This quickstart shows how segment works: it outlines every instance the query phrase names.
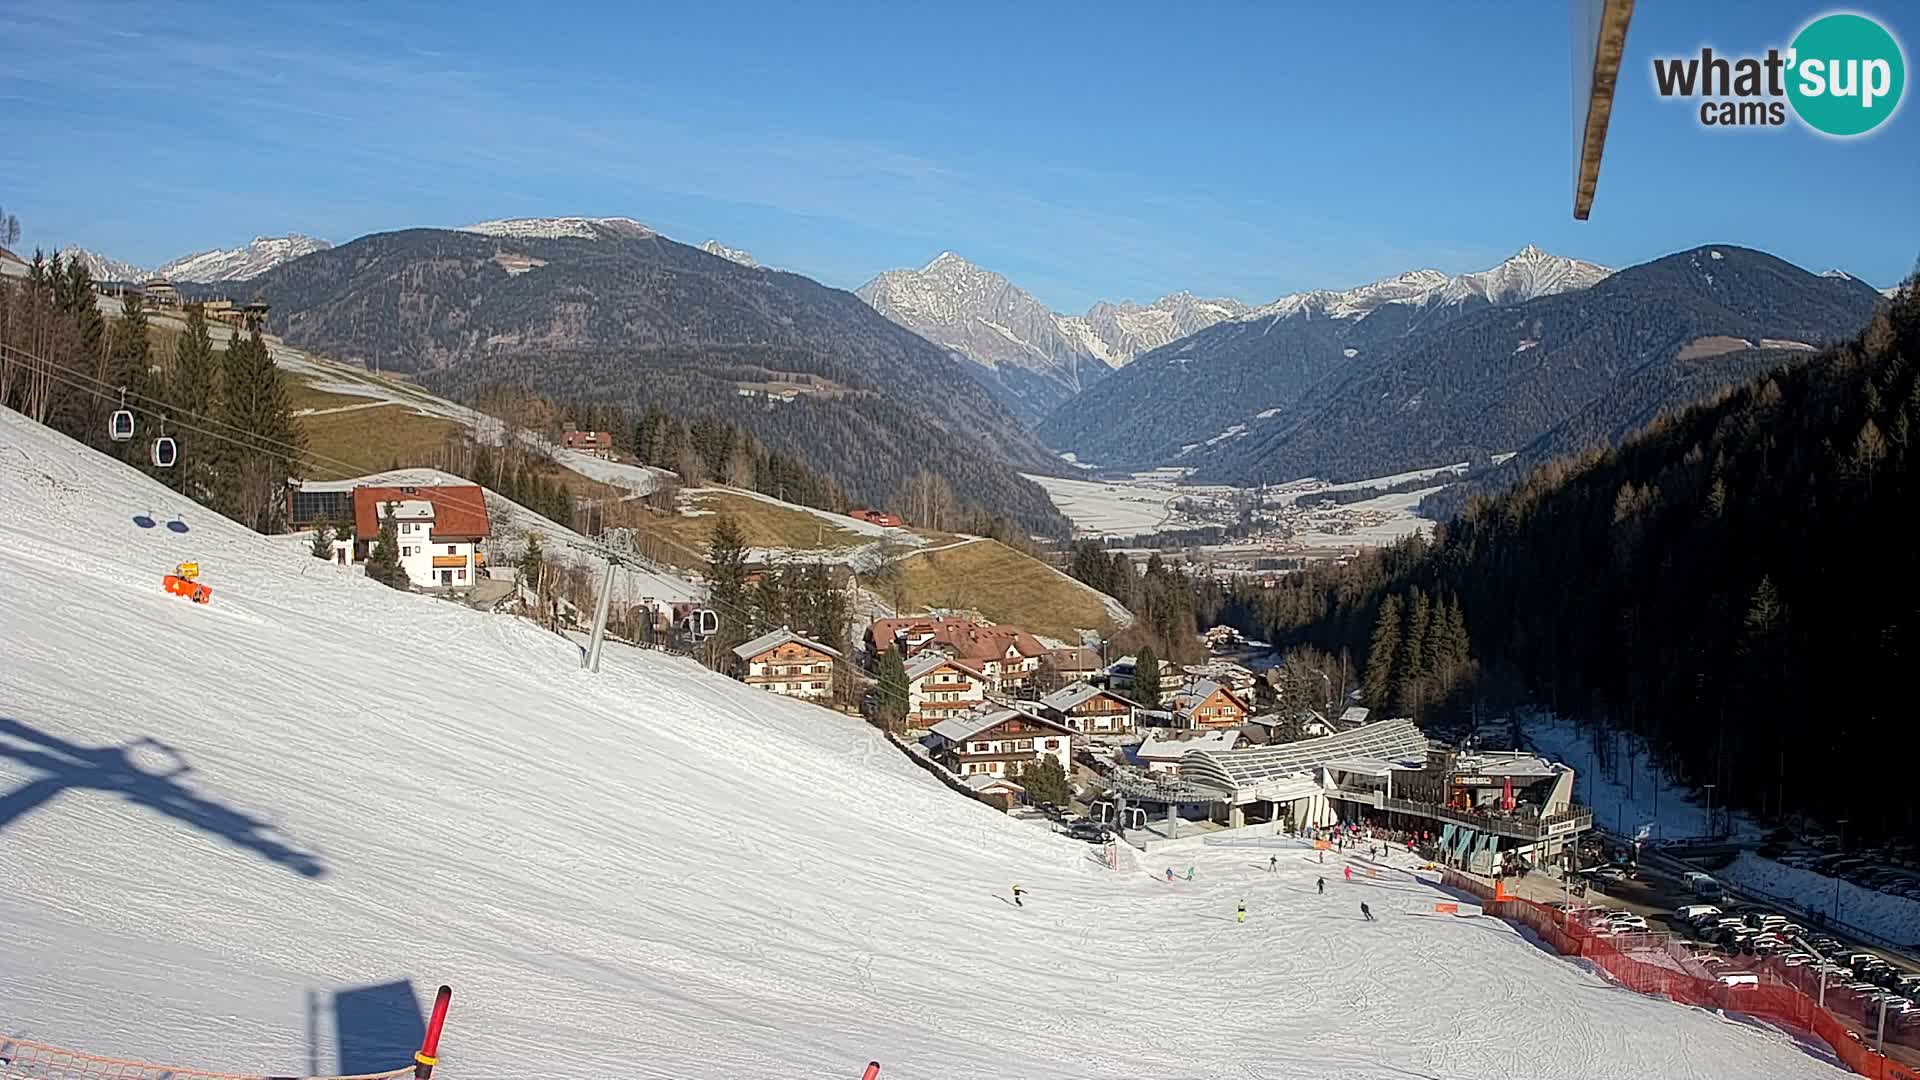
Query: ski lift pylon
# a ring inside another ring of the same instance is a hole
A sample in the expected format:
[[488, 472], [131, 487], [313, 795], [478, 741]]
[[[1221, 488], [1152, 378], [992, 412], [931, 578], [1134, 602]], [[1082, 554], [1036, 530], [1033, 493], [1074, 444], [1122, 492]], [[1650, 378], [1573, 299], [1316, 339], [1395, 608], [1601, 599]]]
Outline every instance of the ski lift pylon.
[[160, 433], [151, 444], [151, 463], [158, 468], [172, 468], [177, 460], [177, 447], [173, 439], [164, 433], [165, 418], [163, 417], [160, 424]]
[[110, 438], [117, 442], [129, 441], [133, 437], [135, 425], [133, 413], [126, 407], [126, 391], [123, 386], [120, 390], [120, 407], [112, 413], [110, 420]]

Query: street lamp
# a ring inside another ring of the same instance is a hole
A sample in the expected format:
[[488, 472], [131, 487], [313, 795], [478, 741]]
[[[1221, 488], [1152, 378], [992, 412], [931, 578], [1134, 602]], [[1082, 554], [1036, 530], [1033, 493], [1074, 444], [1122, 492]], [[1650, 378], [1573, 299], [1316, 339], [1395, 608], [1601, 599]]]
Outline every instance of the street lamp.
[[[1840, 920], [1841, 882], [1840, 876], [1836, 873], [1834, 879], [1833, 919], [1837, 924]], [[1841, 854], [1845, 854], [1845, 829], [1849, 819], [1842, 818], [1837, 820], [1840, 828], [1839, 837]]]
[[1708, 825], [1708, 839], [1712, 838], [1714, 834], [1713, 792], [1717, 785], [1713, 783], [1702, 784], [1707, 793]]

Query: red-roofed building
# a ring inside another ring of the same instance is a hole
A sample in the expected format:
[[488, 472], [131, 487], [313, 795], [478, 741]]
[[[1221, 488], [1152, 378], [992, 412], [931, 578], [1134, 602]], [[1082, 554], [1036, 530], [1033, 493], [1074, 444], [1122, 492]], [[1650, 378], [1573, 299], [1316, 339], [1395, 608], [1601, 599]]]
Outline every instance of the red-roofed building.
[[355, 528], [353, 560], [365, 561], [378, 537], [381, 520], [391, 514], [395, 521], [401, 565], [416, 588], [461, 589], [472, 587], [486, 561], [478, 546], [491, 534], [483, 490], [477, 485], [406, 486], [359, 486], [352, 493]]
[[864, 508], [860, 508], [849, 511], [847, 516], [878, 526], [889, 527], [902, 527], [906, 523], [896, 515], [882, 511]]
[[568, 449], [583, 452], [602, 459], [611, 459], [613, 452], [613, 438], [611, 432], [601, 431], [581, 430], [570, 427], [563, 432], [564, 443]]
[[1026, 631], [1006, 625], [984, 626], [966, 618], [876, 619], [869, 628], [866, 644], [869, 656], [875, 658], [895, 647], [903, 649], [903, 659], [909, 660], [926, 652], [937, 652], [966, 665], [987, 678], [992, 689], [1003, 694], [1015, 694], [1031, 685], [1041, 659], [1049, 653], [1048, 648]]

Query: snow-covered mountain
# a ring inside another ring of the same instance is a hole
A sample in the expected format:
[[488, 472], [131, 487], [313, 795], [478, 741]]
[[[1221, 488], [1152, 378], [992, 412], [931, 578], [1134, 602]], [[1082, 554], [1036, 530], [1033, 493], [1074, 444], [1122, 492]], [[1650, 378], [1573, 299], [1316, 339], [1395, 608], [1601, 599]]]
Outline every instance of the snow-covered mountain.
[[294, 259], [331, 246], [327, 241], [299, 234], [281, 237], [257, 237], [245, 246], [229, 249], [213, 249], [180, 257], [150, 270], [74, 246], [63, 249], [61, 253], [65, 259], [79, 259], [96, 281], [141, 281], [158, 276], [177, 282], [204, 283], [247, 280]]
[[976, 265], [949, 250], [921, 268], [885, 271], [855, 291], [857, 295], [891, 320], [948, 349], [982, 369], [977, 374], [1029, 423], [1144, 351], [1245, 310], [1231, 300], [1203, 300], [1181, 293], [1145, 305], [1100, 303], [1079, 317], [1054, 312], [1001, 275]]
[[1363, 317], [1388, 303], [1416, 306], [1476, 303], [1504, 305], [1592, 286], [1612, 272], [1607, 268], [1581, 260], [1550, 254], [1531, 244], [1491, 269], [1450, 276], [1435, 269], [1417, 269], [1346, 290], [1314, 290], [1289, 294], [1242, 315], [1245, 321], [1299, 316], [1350, 319]]
[[714, 239], [709, 239], [700, 245], [700, 250], [743, 266], [756, 268], [760, 265], [748, 251], [727, 246]]
[[657, 235], [655, 231], [639, 221], [625, 217], [606, 217], [596, 218], [569, 216], [563, 217], [499, 219], [480, 222], [461, 227], [461, 231], [506, 238], [527, 239], [579, 238], [596, 239], [605, 236], [644, 238]]
[[245, 246], [231, 249], [214, 249], [183, 257], [162, 265], [155, 273], [170, 280], [202, 283], [250, 279], [285, 262], [332, 247], [327, 241], [299, 234], [281, 237], [257, 237]]
[[1036, 429], [1049, 446], [1097, 464], [1193, 464], [1193, 457], [1213, 438], [1237, 443], [1274, 424], [1318, 381], [1367, 363], [1382, 349], [1482, 309], [1507, 306], [1588, 287], [1606, 278], [1611, 271], [1596, 264], [1547, 253], [1531, 244], [1491, 269], [1452, 275], [1436, 269], [1415, 269], [1353, 288], [1298, 291], [1209, 326], [1142, 355], [1117, 375], [1051, 413]]
[[1207, 327], [1245, 314], [1249, 308], [1238, 300], [1201, 298], [1184, 291], [1168, 295], [1144, 306], [1129, 301], [1118, 303], [1098, 302], [1083, 316], [1063, 318], [1063, 324], [1076, 328], [1085, 325], [1089, 338], [1087, 345], [1096, 357], [1117, 368], [1138, 356]]
[[135, 265], [105, 256], [74, 245], [69, 245], [58, 252], [65, 262], [78, 261], [85, 266], [94, 281], [142, 281], [151, 276], [149, 272]]

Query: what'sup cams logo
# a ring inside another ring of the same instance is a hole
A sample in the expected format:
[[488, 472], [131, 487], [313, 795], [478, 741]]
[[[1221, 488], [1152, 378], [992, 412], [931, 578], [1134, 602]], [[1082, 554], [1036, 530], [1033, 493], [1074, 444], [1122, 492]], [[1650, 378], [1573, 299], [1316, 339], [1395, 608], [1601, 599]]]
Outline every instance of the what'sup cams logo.
[[1880, 22], [1852, 12], [1820, 16], [1801, 29], [1787, 49], [1769, 48], [1764, 56], [1723, 57], [1704, 47], [1697, 56], [1654, 58], [1654, 85], [1660, 98], [1698, 99], [1699, 123], [1712, 128], [1780, 127], [1787, 123], [1789, 111], [1815, 132], [1842, 138], [1867, 134], [1884, 124], [1896, 112], [1904, 90], [1905, 62], [1900, 44]]

